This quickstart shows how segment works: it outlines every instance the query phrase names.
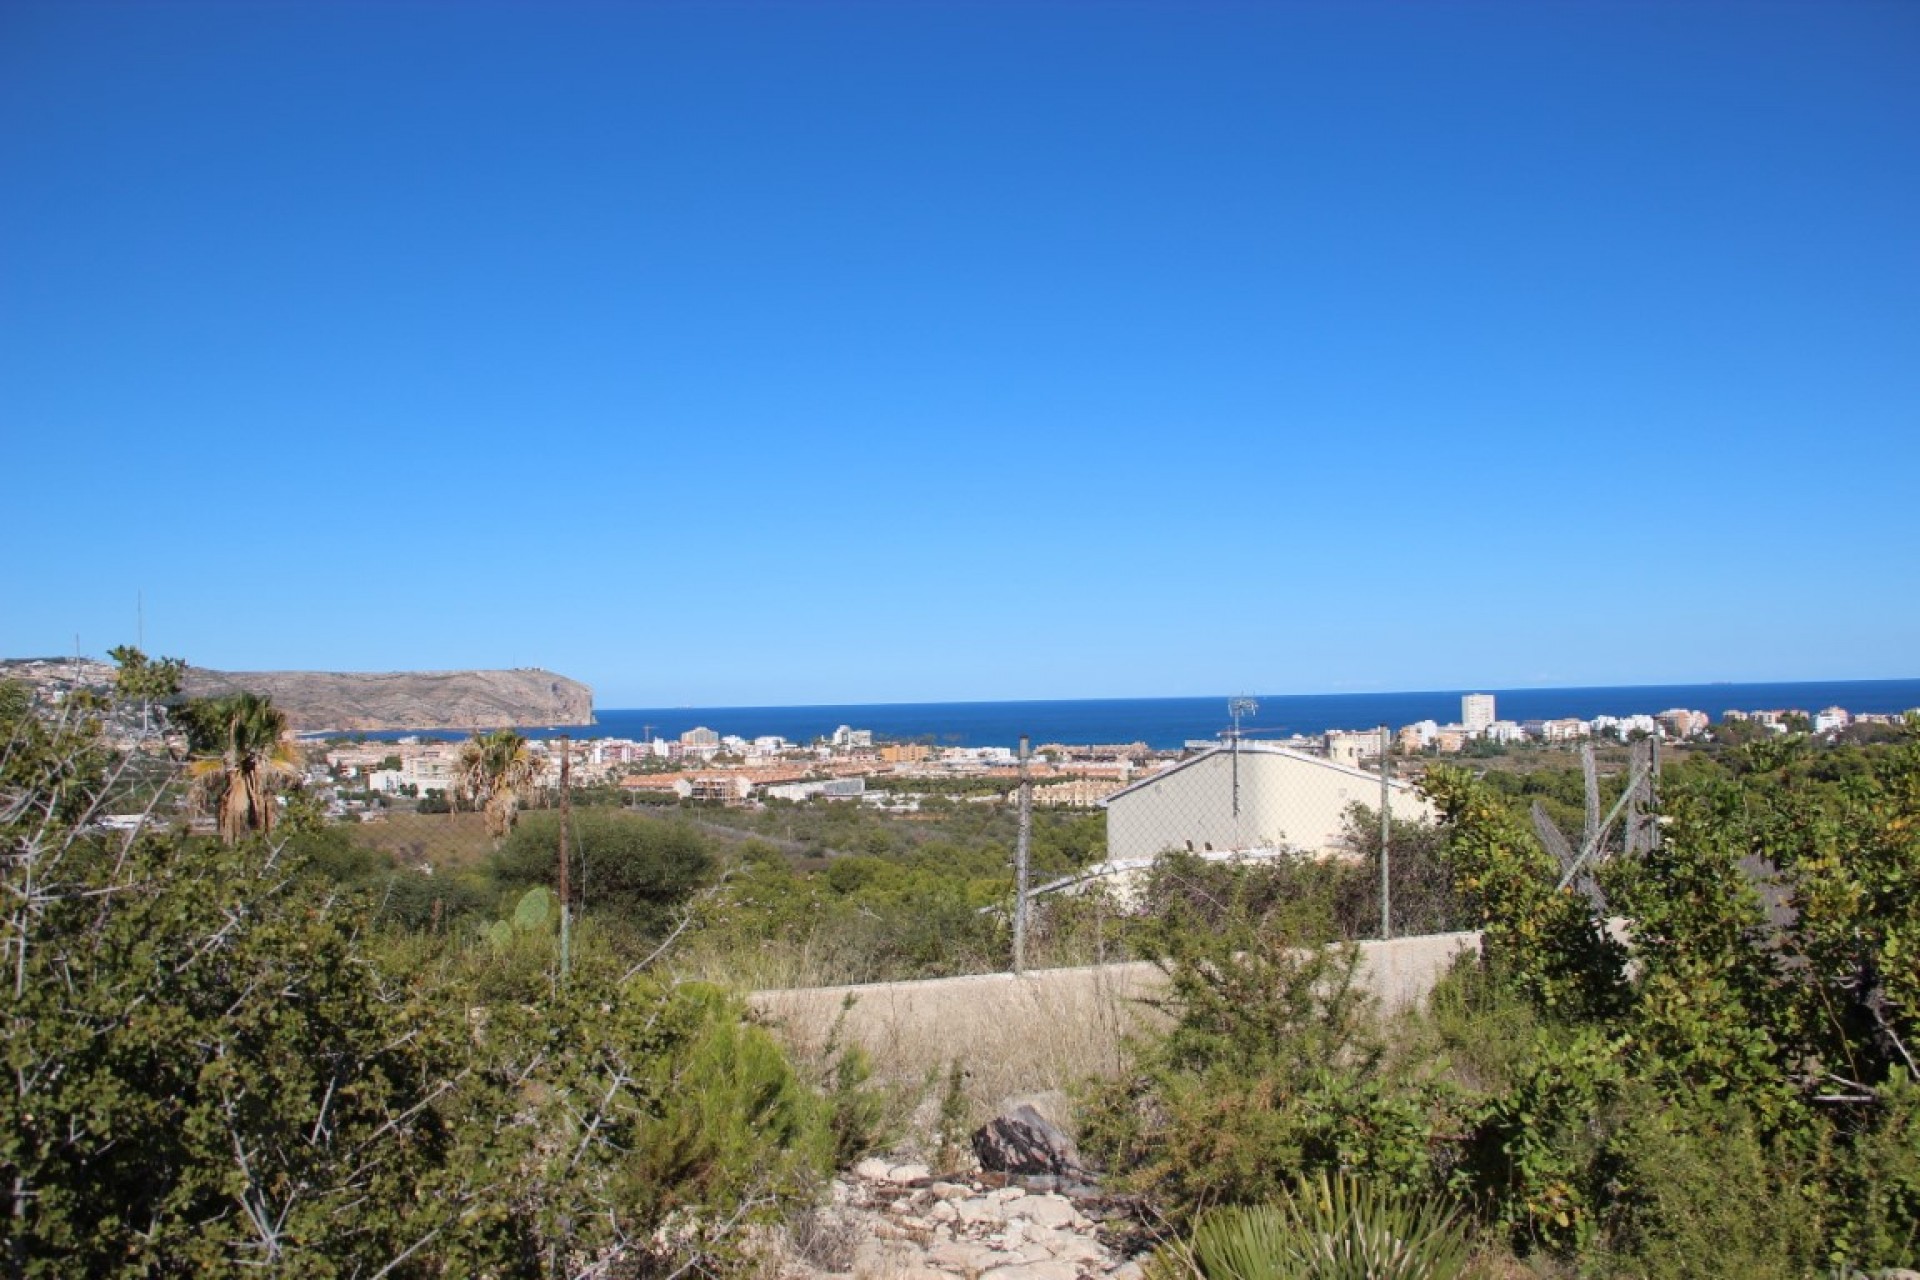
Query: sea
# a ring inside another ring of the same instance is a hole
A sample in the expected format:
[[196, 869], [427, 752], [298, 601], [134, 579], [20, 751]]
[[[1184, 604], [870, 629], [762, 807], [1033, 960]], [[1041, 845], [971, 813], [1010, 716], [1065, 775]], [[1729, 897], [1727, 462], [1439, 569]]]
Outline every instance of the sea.
[[[1229, 697], [1191, 697], [782, 706], [686, 707], [598, 710], [594, 724], [522, 728], [529, 737], [672, 739], [697, 726], [749, 739], [774, 735], [801, 744], [830, 735], [841, 726], [871, 731], [876, 741], [918, 741], [942, 746], [1013, 747], [1024, 734], [1037, 746], [1144, 742], [1153, 749], [1174, 750], [1190, 741], [1217, 739], [1230, 727]], [[1332, 729], [1396, 728], [1419, 721], [1458, 722], [1464, 693], [1493, 693], [1500, 720], [1656, 714], [1675, 707], [1703, 711], [1718, 722], [1727, 710], [1797, 710], [1811, 713], [1834, 705], [1855, 713], [1897, 713], [1920, 708], [1920, 679], [1879, 680], [1418, 691], [1414, 692], [1252, 695], [1258, 709], [1241, 717], [1243, 735], [1254, 738], [1320, 734]], [[369, 739], [465, 738], [466, 730], [367, 733]]]

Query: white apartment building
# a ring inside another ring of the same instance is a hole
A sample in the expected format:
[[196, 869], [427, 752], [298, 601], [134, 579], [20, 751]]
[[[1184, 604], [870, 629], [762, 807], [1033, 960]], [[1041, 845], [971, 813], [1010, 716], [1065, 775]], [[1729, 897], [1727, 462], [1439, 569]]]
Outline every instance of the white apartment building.
[[1496, 721], [1495, 695], [1490, 694], [1475, 693], [1462, 696], [1461, 725], [1469, 735], [1483, 735]]

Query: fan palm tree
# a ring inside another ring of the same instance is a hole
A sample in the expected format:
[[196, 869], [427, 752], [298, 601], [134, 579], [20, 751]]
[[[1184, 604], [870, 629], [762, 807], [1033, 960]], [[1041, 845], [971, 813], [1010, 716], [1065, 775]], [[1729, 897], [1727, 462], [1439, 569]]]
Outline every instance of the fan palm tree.
[[190, 804], [199, 812], [213, 811], [222, 840], [230, 846], [250, 831], [270, 835], [278, 813], [276, 796], [301, 778], [300, 759], [287, 731], [286, 716], [265, 696], [243, 692], [224, 697], [190, 702], [180, 712], [192, 755], [188, 767]]
[[522, 795], [535, 784], [541, 765], [530, 752], [527, 740], [512, 729], [501, 729], [485, 734], [478, 733], [463, 746], [457, 764], [459, 789], [485, 816], [487, 831], [496, 841], [504, 838], [515, 824]]

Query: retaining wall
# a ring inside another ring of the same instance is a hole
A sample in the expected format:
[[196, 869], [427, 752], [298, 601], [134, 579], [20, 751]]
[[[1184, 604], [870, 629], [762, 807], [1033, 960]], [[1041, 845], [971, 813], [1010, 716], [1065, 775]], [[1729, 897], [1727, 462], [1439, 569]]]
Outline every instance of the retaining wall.
[[[1063, 1088], [1087, 1076], [1115, 1074], [1123, 1064], [1122, 1036], [1152, 1014], [1140, 1002], [1162, 986], [1165, 977], [1150, 963], [1033, 970], [1019, 977], [1006, 973], [898, 983], [764, 991], [749, 996], [750, 1004], [804, 1055], [818, 1052], [838, 1021], [842, 1037], [867, 1049], [882, 1076], [905, 1081], [939, 1079], [956, 1060], [970, 1075], [969, 1092], [989, 1103], [1015, 1092]], [[1361, 943], [1363, 980], [1387, 1011], [1396, 1011], [1422, 1000], [1462, 951], [1479, 948], [1478, 932], [1459, 932]]]

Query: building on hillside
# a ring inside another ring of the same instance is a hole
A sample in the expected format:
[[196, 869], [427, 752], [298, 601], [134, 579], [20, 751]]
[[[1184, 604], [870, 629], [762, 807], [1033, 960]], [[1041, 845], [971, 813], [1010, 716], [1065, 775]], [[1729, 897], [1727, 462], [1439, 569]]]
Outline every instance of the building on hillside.
[[1671, 738], [1683, 740], [1705, 733], [1710, 724], [1709, 717], [1703, 712], [1681, 708], [1674, 708], [1660, 712], [1654, 718]]
[[1033, 804], [1044, 807], [1090, 809], [1099, 807], [1101, 802], [1119, 790], [1121, 786], [1120, 782], [1090, 777], [1078, 777], [1034, 787], [1032, 794]]
[[1381, 752], [1381, 732], [1376, 729], [1355, 731], [1339, 730], [1329, 730], [1324, 736], [1324, 751], [1327, 758], [1333, 761], [1359, 768], [1362, 762], [1369, 760], [1377, 762]]
[[1463, 696], [1461, 702], [1461, 725], [1469, 735], [1483, 735], [1496, 720], [1495, 695], [1474, 692]]
[[754, 781], [743, 772], [682, 774], [673, 784], [673, 789], [681, 799], [697, 802], [717, 802], [731, 805], [743, 803], [751, 797]]
[[1561, 743], [1570, 742], [1589, 737], [1591, 733], [1591, 726], [1587, 721], [1570, 717], [1543, 721], [1541, 728], [1541, 739], [1548, 743]]
[[[1380, 805], [1380, 775], [1299, 751], [1244, 741], [1236, 747], [1222, 744], [1118, 791], [1106, 799], [1109, 860], [1148, 858], [1170, 850], [1256, 852], [1289, 849], [1317, 855], [1340, 852], [1346, 815], [1353, 804]], [[1433, 805], [1404, 782], [1389, 783], [1389, 804], [1395, 818], [1433, 818]]]
[[1437, 722], [1429, 720], [1403, 726], [1395, 733], [1395, 748], [1403, 754], [1417, 754], [1424, 750], [1438, 731]]
[[831, 800], [858, 800], [864, 797], [866, 779], [862, 774], [838, 778], [798, 780], [773, 784], [764, 787], [766, 797], [800, 803], [817, 797]]

